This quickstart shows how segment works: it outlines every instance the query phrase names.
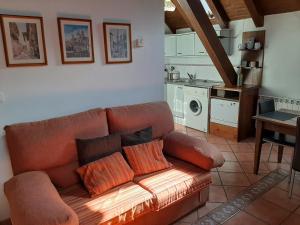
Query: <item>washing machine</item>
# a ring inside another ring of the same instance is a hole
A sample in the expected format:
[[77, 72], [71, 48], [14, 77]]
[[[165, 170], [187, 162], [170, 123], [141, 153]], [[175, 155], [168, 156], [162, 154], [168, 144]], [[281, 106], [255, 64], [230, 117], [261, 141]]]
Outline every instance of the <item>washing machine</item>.
[[185, 98], [184, 103], [184, 110], [186, 126], [200, 131], [207, 132], [208, 130], [208, 120], [209, 114], [208, 116], [209, 108], [209, 89], [207, 88], [193, 87], [185, 86], [184, 89], [184, 94]]

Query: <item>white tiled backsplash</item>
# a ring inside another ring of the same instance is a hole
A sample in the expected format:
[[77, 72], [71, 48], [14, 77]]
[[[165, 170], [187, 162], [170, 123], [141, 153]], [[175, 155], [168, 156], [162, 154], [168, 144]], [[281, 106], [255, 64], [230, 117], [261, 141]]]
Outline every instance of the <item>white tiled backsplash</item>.
[[260, 98], [263, 99], [273, 99], [275, 100], [275, 104], [276, 110], [283, 109], [293, 110], [296, 111], [300, 111], [300, 99], [296, 99], [281, 97], [269, 96], [261, 95]]

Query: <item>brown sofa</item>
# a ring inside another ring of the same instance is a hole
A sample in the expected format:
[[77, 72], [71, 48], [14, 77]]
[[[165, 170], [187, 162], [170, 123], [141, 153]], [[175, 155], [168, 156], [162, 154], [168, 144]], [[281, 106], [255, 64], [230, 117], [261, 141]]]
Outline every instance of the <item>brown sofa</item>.
[[[194, 209], [203, 205], [208, 199], [209, 185], [211, 181], [209, 169], [220, 166], [224, 163], [224, 159], [220, 152], [213, 146], [196, 139], [174, 131], [173, 117], [167, 103], [163, 102], [136, 105], [92, 110], [68, 116], [36, 122], [10, 125], [5, 127], [7, 144], [9, 150], [13, 171], [15, 176], [5, 183], [4, 190], [10, 205], [11, 215], [11, 220], [14, 225], [49, 225], [102, 224], [129, 224], [158, 225], [171, 224]], [[139, 177], [135, 177], [133, 181], [117, 187], [97, 197], [90, 198], [87, 192], [81, 184], [75, 171], [78, 166], [75, 138], [89, 138], [103, 136], [116, 132], [125, 133], [139, 130], [152, 125], [154, 138], [162, 138], [164, 142], [164, 152], [169, 160], [174, 166], [169, 169]]]

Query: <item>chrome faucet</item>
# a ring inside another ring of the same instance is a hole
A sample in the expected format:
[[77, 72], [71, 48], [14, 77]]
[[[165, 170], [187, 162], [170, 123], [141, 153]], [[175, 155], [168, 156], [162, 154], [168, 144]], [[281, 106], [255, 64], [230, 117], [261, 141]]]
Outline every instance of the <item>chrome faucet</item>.
[[196, 78], [196, 74], [192, 74], [188, 73], [187, 74], [190, 80], [195, 80]]

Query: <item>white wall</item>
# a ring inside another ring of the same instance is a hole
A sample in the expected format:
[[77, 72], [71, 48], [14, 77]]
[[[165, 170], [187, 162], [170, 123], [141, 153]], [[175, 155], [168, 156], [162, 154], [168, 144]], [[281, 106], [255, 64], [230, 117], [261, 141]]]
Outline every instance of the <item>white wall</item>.
[[[4, 58], [2, 39], [0, 41], [0, 91], [5, 94], [6, 100], [4, 104], [0, 104], [0, 130], [5, 125], [18, 122], [42, 119], [71, 113], [95, 107], [103, 107], [138, 103], [163, 99], [163, 67], [164, 63], [163, 50], [164, 20], [163, 1], [159, 0], [54, 0], [0, 0], [0, 13], [13, 13], [29, 15], [40, 15], [44, 17], [45, 34], [48, 57], [48, 66], [43, 67], [17, 68], [6, 68]], [[93, 19], [95, 63], [87, 65], [62, 65], [60, 61], [60, 54], [57, 21], [57, 16], [65, 16], [89, 18]], [[111, 20], [111, 19], [130, 22], [132, 26], [133, 37], [143, 36], [146, 47], [133, 50], [133, 63], [120, 65], [104, 65], [102, 25], [103, 20]], [[0, 137], [0, 220], [8, 217], [8, 208], [3, 192], [3, 183], [12, 176], [9, 158], [4, 143], [2, 131]]]
[[[300, 91], [299, 87], [300, 81], [300, 65], [299, 61], [300, 57], [300, 44], [299, 40], [300, 34], [300, 11], [296, 12], [266, 16], [265, 19], [265, 27], [261, 29], [266, 29], [266, 39], [265, 54], [263, 79], [261, 92], [262, 94], [300, 99]], [[200, 57], [187, 57], [183, 59], [174, 57], [166, 57], [164, 62], [174, 64], [202, 64], [199, 66], [175, 66], [181, 73], [182, 77], [187, 77], [186, 73], [188, 72], [197, 74], [197, 78], [202, 79], [221, 80], [220, 76], [210, 60], [209, 56], [204, 56]], [[251, 31], [256, 29], [251, 19], [247, 19], [243, 20], [230, 22], [230, 26], [233, 30], [233, 44], [232, 48], [233, 54], [229, 57], [233, 65], [236, 66], [240, 63], [241, 54], [238, 50], [238, 44], [241, 43], [242, 37], [242, 33], [245, 31]]]

